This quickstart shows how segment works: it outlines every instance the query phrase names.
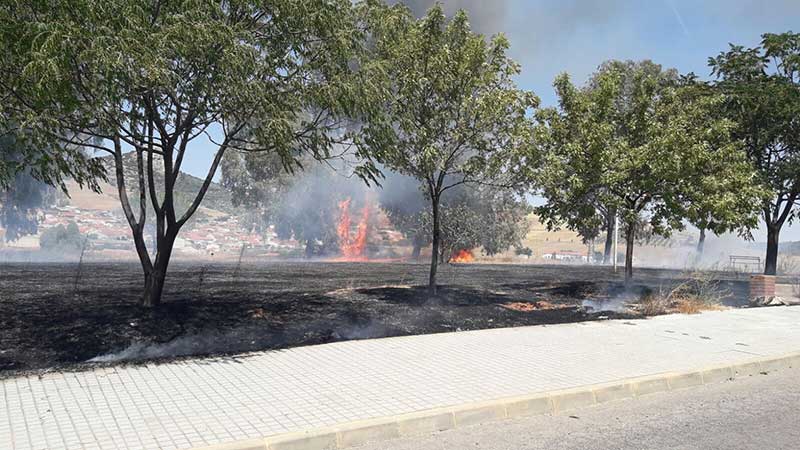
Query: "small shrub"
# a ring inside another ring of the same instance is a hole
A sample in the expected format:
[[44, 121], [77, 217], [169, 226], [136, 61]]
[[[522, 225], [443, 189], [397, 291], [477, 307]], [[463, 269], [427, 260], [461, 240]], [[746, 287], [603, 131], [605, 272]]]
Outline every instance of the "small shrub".
[[518, 256], [527, 256], [529, 259], [533, 254], [533, 250], [528, 247], [516, 247], [515, 250], [515, 254]]
[[642, 296], [637, 305], [637, 309], [642, 315], [649, 316], [653, 316], [667, 314], [669, 311], [669, 301], [659, 293], [648, 292]]
[[48, 251], [69, 253], [72, 252], [76, 253], [82, 250], [85, 241], [79, 230], [78, 225], [71, 221], [66, 227], [63, 225], [58, 225], [43, 231], [40, 237], [40, 249]]
[[643, 295], [638, 303], [638, 311], [645, 316], [651, 316], [671, 313], [696, 314], [703, 311], [723, 309], [722, 300], [729, 295], [728, 291], [720, 287], [719, 281], [714, 279], [711, 273], [695, 271], [689, 273], [684, 277], [685, 281], [670, 289], [662, 287], [656, 292], [648, 292]]

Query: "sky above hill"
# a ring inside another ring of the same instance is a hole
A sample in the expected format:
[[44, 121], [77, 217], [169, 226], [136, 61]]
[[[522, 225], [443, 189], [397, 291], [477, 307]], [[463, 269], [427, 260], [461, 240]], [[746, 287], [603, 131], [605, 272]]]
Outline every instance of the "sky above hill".
[[[533, 91], [540, 96], [544, 105], [552, 105], [556, 102], [551, 83], [560, 72], [568, 72], [576, 83], [582, 84], [602, 61], [610, 59], [650, 59], [666, 67], [676, 68], [682, 73], [693, 72], [702, 78], [709, 78], [708, 58], [727, 49], [729, 43], [751, 46], [758, 45], [761, 34], [768, 32], [782, 32], [800, 28], [800, 0], [521, 0], [447, 0], [442, 2], [448, 15], [459, 9], [468, 10], [474, 30], [486, 34], [505, 33], [511, 42], [511, 56], [522, 65], [522, 73], [518, 79], [519, 87]], [[213, 156], [211, 148], [199, 148], [184, 164], [185, 170], [196, 176], [204, 177]], [[422, 14], [435, 2], [428, 0], [406, 0], [416, 14]], [[800, 229], [791, 231], [781, 240], [800, 239]]]

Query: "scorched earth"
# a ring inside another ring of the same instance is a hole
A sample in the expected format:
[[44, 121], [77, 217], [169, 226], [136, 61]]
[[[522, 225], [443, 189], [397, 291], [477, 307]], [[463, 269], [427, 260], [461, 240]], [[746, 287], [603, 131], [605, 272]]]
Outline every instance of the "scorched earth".
[[[85, 365], [158, 360], [185, 356], [224, 355], [356, 339], [633, 317], [635, 312], [606, 312], [596, 305], [618, 296], [623, 289], [619, 276], [608, 267], [456, 264], [441, 267], [439, 296], [430, 299], [426, 294], [427, 265], [390, 263], [274, 262], [241, 266], [219, 264], [177, 263], [170, 267], [163, 305], [153, 311], [138, 306], [142, 283], [139, 265], [132, 263], [84, 264], [79, 272], [76, 264], [0, 264], [0, 377], [31, 370], [78, 369]], [[681, 275], [674, 271], [638, 270], [634, 292], [677, 283]], [[724, 302], [732, 307], [746, 303], [747, 284], [721, 273], [722, 287], [732, 293]]]

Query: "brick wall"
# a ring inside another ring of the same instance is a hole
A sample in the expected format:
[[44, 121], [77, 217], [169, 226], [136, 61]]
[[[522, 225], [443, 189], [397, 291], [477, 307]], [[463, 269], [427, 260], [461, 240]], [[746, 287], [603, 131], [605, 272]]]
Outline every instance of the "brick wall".
[[775, 297], [775, 276], [763, 275], [753, 275], [750, 279], [750, 298], [767, 297]]

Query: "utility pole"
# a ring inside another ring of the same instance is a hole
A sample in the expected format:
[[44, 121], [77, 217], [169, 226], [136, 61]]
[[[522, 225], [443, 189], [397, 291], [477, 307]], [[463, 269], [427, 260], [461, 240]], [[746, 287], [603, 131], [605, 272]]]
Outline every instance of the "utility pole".
[[614, 236], [613, 241], [613, 263], [614, 271], [616, 274], [618, 265], [617, 262], [617, 256], [618, 252], [617, 247], [618, 247], [619, 229], [618, 212], [615, 216]]

